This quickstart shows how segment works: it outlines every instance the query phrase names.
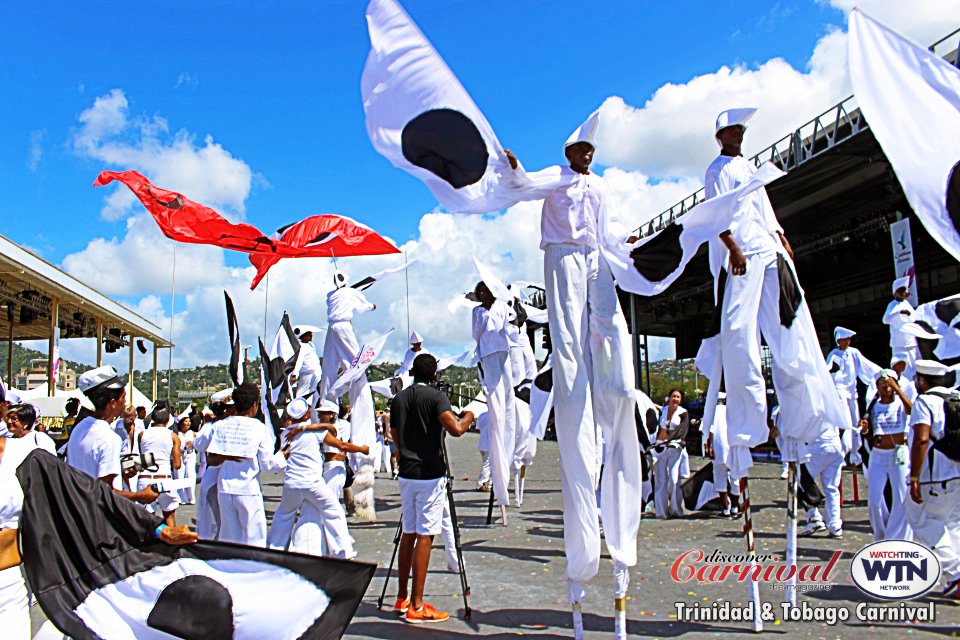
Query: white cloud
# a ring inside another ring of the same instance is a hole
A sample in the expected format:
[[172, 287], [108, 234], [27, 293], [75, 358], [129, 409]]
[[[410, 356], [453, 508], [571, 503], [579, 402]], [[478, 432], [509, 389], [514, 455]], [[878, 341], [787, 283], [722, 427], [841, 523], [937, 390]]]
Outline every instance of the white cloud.
[[[752, 121], [744, 145], [744, 153], [756, 153], [851, 94], [846, 61], [846, 32], [839, 27], [829, 27], [814, 49], [805, 69], [797, 69], [779, 57], [754, 65], [723, 66], [715, 72], [695, 77], [684, 83], [670, 83], [659, 88], [642, 107], [627, 105], [619, 96], [610, 96], [601, 107], [603, 123], [598, 144], [597, 160], [603, 164], [639, 170], [655, 179], [685, 177], [702, 178], [703, 171], [717, 152], [713, 126], [717, 113], [731, 107], [756, 106], [760, 109]], [[944, 16], [960, 15], [960, 0], [928, 0], [917, 2], [891, 2], [887, 0], [830, 0], [830, 5], [847, 13], [855, 6], [926, 46], [945, 34]]]
[[198, 76], [194, 75], [187, 72], [181, 72], [178, 76], [176, 82], [176, 87], [180, 87], [184, 86], [191, 87], [196, 87], [199, 82]]
[[29, 170], [34, 173], [38, 170], [41, 161], [43, 156], [43, 142], [46, 135], [46, 130], [31, 131], [30, 138], [30, 143], [27, 164]]
[[[204, 136], [202, 144], [198, 144], [195, 135], [182, 129], [171, 135], [167, 121], [162, 116], [131, 116], [127, 97], [121, 89], [115, 89], [95, 99], [93, 105], [79, 115], [80, 126], [72, 133], [73, 148], [79, 154], [102, 162], [110, 168], [138, 170], [159, 186], [188, 194], [190, 198], [213, 208], [228, 217], [241, 215], [245, 211], [244, 202], [249, 195], [254, 173], [244, 161], [234, 157], [209, 135]], [[106, 196], [102, 214], [109, 221], [127, 216], [140, 206], [124, 186], [119, 185]]]

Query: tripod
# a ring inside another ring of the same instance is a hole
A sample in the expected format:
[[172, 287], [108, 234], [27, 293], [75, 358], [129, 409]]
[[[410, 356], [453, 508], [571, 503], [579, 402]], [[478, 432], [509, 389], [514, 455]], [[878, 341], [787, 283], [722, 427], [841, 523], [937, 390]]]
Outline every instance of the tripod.
[[[456, 554], [459, 568], [459, 575], [464, 603], [464, 620], [472, 620], [472, 611], [468, 603], [468, 597], [471, 593], [470, 587], [467, 578], [463, 555], [460, 531], [452, 485], [453, 479], [447, 457], [445, 442], [442, 440], [442, 451], [446, 468], [446, 495], [453, 528]], [[402, 534], [402, 514], [401, 514], [394, 540], [394, 547], [390, 563], [384, 581], [382, 591], [378, 599], [378, 608], [382, 609], [388, 585], [396, 559]]]

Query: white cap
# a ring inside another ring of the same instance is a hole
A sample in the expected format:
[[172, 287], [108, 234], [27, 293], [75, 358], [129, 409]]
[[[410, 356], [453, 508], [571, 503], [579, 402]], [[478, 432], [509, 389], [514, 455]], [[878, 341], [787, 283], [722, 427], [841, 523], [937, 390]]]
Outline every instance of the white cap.
[[877, 381], [882, 378], [891, 378], [899, 381], [900, 376], [895, 370], [887, 368], [882, 369], [877, 373], [876, 378]]
[[39, 406], [35, 404], [31, 403], [32, 408], [33, 407], [35, 414], [35, 419], [38, 420], [42, 417], [42, 412]]
[[911, 279], [909, 275], [894, 280], [892, 286], [892, 293], [896, 294], [897, 291], [902, 288], [909, 288]]
[[122, 389], [124, 386], [115, 368], [110, 365], [105, 365], [86, 372], [81, 375], [78, 379], [78, 387], [84, 394], [89, 396], [91, 393], [108, 389]]
[[909, 363], [909, 357], [906, 353], [898, 352], [893, 354], [890, 363], [890, 368], [901, 362], [905, 363]]
[[849, 339], [856, 335], [855, 331], [845, 328], [841, 326], [837, 326], [834, 330], [834, 336], [835, 340], [845, 339]]
[[294, 328], [294, 334], [298, 336], [308, 333], [312, 333], [316, 334], [322, 331], [320, 328], [312, 325], [296, 325]]
[[579, 142], [586, 142], [596, 149], [596, 135], [599, 128], [599, 110], [592, 113], [570, 136], [566, 141], [564, 145], [564, 149]]
[[294, 420], [298, 420], [304, 417], [309, 412], [310, 408], [309, 403], [303, 398], [296, 398], [287, 405], [285, 410], [286, 416]]
[[915, 361], [914, 366], [916, 372], [923, 375], [936, 376], [942, 376], [946, 375], [949, 369], [946, 365], [934, 360], [926, 360], [922, 359]]
[[738, 125], [743, 126], [746, 130], [746, 123], [756, 112], [758, 108], [734, 108], [723, 111], [719, 114], [716, 120], [715, 134], [725, 128]]
[[229, 388], [214, 393], [209, 400], [210, 404], [216, 404], [221, 403], [229, 405], [233, 405], [232, 395], [233, 389]]
[[422, 336], [415, 331], [413, 331], [410, 336], [409, 340], [410, 344], [415, 344], [424, 342]]
[[317, 412], [320, 413], [327, 412], [337, 414], [339, 414], [339, 407], [337, 403], [327, 399], [323, 399], [317, 407]]

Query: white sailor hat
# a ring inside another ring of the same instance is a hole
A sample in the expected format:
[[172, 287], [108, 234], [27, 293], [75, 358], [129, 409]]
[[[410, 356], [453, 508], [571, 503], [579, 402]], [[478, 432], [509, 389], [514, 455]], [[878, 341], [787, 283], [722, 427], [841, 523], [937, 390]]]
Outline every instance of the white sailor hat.
[[122, 389], [124, 386], [115, 368], [110, 365], [105, 365], [88, 371], [79, 376], [78, 381], [78, 388], [86, 395], [108, 389]]
[[214, 393], [210, 398], [209, 401], [211, 405], [221, 403], [229, 405], [233, 404], [232, 396], [233, 388], [228, 388]]
[[905, 363], [909, 363], [909, 357], [906, 353], [898, 352], [893, 354], [890, 363], [890, 368], [901, 362]]
[[21, 398], [16, 390], [7, 388], [5, 395], [5, 401], [11, 404], [21, 404]]
[[930, 376], [945, 376], [949, 370], [947, 366], [937, 361], [921, 359], [914, 362], [914, 367], [917, 373]]
[[410, 336], [409, 340], [410, 344], [415, 344], [424, 342], [422, 336], [415, 331], [413, 331]]
[[845, 339], [849, 339], [856, 335], [855, 331], [845, 328], [841, 326], [837, 326], [834, 330], [834, 336], [835, 340]]
[[725, 128], [738, 125], [743, 126], [746, 130], [746, 123], [756, 112], [758, 108], [733, 108], [724, 111], [719, 114], [716, 120], [715, 135]]
[[599, 110], [592, 113], [570, 136], [566, 141], [564, 145], [564, 149], [579, 142], [586, 142], [596, 149], [596, 137], [599, 127]]
[[294, 420], [298, 420], [304, 417], [310, 411], [309, 403], [303, 398], [296, 398], [287, 405], [285, 412], [288, 417]]
[[318, 333], [322, 330], [318, 327], [311, 325], [296, 325], [294, 328], [294, 334], [298, 336], [308, 333]]
[[317, 408], [318, 413], [322, 413], [327, 412], [337, 414], [339, 414], [339, 407], [336, 402], [327, 399], [323, 399], [319, 404]]
[[911, 279], [909, 275], [899, 278], [895, 279], [892, 284], [892, 293], [896, 294], [897, 291], [902, 288], [909, 288]]

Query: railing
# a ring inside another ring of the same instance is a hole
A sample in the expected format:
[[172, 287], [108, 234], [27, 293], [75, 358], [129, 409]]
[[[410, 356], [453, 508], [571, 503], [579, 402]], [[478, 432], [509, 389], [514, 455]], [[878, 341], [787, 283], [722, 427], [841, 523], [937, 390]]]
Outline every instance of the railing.
[[[758, 167], [769, 160], [785, 171], [789, 171], [815, 158], [869, 127], [854, 103], [854, 96], [850, 96], [749, 159]], [[661, 230], [681, 216], [687, 213], [705, 199], [705, 189], [701, 188], [633, 231], [640, 238], [647, 237]], [[929, 49], [960, 67], [959, 46], [946, 53], [940, 53], [939, 48], [960, 32], [959, 28], [931, 45]]]

